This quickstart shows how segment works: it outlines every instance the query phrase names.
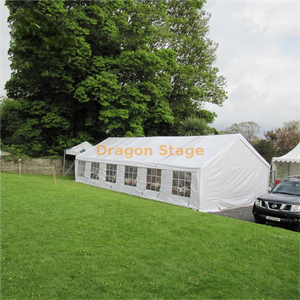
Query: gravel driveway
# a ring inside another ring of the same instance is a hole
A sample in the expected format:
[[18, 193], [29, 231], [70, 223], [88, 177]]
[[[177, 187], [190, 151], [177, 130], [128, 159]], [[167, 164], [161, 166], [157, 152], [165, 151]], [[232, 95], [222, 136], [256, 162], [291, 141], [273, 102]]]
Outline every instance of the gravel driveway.
[[[210, 213], [212, 214], [233, 218], [249, 222], [255, 222], [252, 212], [252, 206], [248, 207], [245, 207], [219, 212]], [[288, 229], [293, 231], [297, 231], [294, 229], [290, 229], [287, 227], [274, 224], [270, 226], [278, 226], [284, 229]]]
[[211, 214], [213, 214], [228, 217], [246, 221], [251, 222], [255, 222], [254, 219], [252, 212], [252, 206], [248, 206], [250, 207], [245, 207], [229, 210], [222, 211], [220, 212], [215, 212]]

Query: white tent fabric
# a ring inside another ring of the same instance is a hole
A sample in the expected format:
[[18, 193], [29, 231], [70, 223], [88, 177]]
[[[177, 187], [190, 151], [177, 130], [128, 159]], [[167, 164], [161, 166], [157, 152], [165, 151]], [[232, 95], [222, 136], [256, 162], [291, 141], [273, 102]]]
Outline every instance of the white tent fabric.
[[75, 167], [75, 181], [96, 186], [168, 203], [187, 207], [201, 211], [215, 211], [244, 206], [252, 205], [257, 196], [266, 192], [269, 184], [269, 165], [240, 134], [232, 135], [177, 137], [108, 138], [91, 149], [76, 156]]
[[280, 164], [282, 164], [284, 169], [284, 178], [294, 175], [300, 175], [300, 142], [295, 148], [286, 154], [280, 157], [273, 157], [272, 162], [272, 171], [275, 172], [275, 176], [276, 178], [277, 171]]
[[63, 167], [63, 176], [65, 175], [72, 169], [74, 162], [73, 163], [70, 167], [68, 171], [65, 174], [65, 165], [66, 155], [70, 155], [75, 156], [88, 150], [95, 147], [88, 142], [86, 141], [82, 143], [72, 147], [64, 150]]
[[72, 147], [65, 150], [65, 154], [67, 155], [71, 155], [75, 156], [94, 147], [94, 146], [89, 143], [89, 142], [86, 141], [82, 143]]

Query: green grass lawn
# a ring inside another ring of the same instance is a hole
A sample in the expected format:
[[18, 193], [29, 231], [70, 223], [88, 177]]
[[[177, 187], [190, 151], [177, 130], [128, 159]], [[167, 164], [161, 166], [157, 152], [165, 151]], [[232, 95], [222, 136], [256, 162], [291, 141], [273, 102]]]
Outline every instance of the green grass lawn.
[[22, 175], [2, 173], [1, 181], [1, 299], [299, 299], [299, 233], [291, 231], [193, 211], [189, 209], [157, 202], [77, 183], [70, 178], [59, 177], [55, 186], [52, 176]]

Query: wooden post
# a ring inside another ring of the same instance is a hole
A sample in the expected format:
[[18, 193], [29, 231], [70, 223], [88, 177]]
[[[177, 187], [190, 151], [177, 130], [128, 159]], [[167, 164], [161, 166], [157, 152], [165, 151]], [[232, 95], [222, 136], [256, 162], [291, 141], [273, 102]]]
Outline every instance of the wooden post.
[[66, 150], [64, 150], [64, 154], [63, 163], [63, 176], [65, 176], [65, 171], [64, 173], [65, 166], [65, 162]]
[[56, 180], [55, 171], [54, 164], [53, 166], [53, 170], [54, 180], [55, 185], [56, 184]]
[[18, 159], [19, 167], [19, 176], [21, 176], [21, 159]]

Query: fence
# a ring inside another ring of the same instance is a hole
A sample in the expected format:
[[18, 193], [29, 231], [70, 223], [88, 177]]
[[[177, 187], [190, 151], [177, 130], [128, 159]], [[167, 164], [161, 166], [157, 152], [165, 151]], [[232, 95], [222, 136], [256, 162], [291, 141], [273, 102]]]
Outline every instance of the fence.
[[[61, 159], [52, 159], [40, 158], [20, 160], [20, 159], [14, 161], [10, 160], [6, 157], [0, 157], [1, 165], [1, 172], [20, 173], [30, 174], [53, 175], [54, 170], [56, 175], [62, 175], [63, 171], [63, 164]], [[71, 165], [73, 161], [67, 160], [65, 169], [66, 168], [68, 169]], [[74, 175], [74, 169], [67, 175]]]

